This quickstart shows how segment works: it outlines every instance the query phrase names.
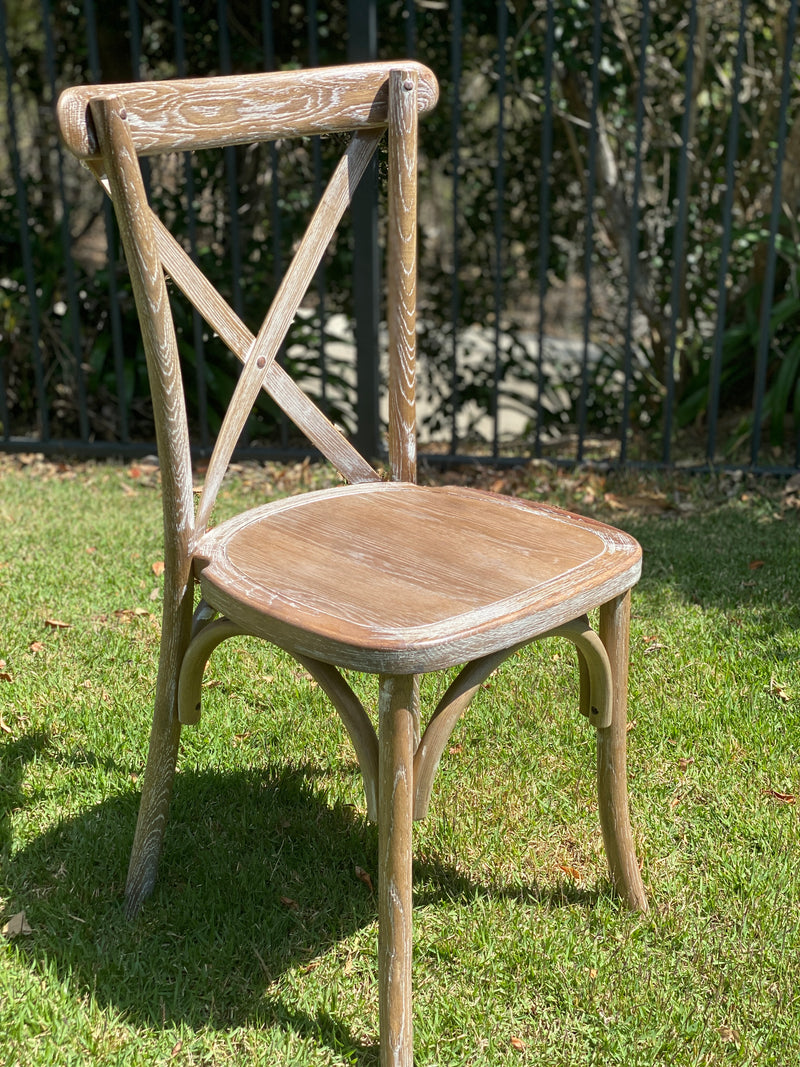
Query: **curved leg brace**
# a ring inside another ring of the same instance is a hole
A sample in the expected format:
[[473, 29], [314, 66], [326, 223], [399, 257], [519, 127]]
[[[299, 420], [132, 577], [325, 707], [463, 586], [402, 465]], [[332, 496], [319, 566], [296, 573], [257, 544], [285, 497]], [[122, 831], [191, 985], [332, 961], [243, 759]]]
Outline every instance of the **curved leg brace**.
[[574, 644], [578, 653], [580, 677], [580, 710], [596, 728], [605, 728], [611, 724], [613, 693], [612, 674], [606, 649], [597, 633], [592, 629], [586, 615], [536, 638], [562, 637]]
[[223, 641], [231, 637], [247, 635], [247, 632], [226, 618], [212, 620], [202, 620], [202, 625], [198, 627], [196, 616], [195, 623], [195, 632], [184, 655], [180, 670], [178, 682], [178, 715], [181, 723], [193, 725], [199, 722], [201, 711], [201, 697], [202, 677], [207, 662], [215, 648]]
[[[414, 819], [419, 820], [425, 817], [428, 809], [435, 774], [445, 747], [458, 721], [487, 677], [509, 657], [529, 642], [525, 642], [474, 661], [464, 667], [442, 698], [433, 714], [415, 754], [414, 765], [415, 802]], [[598, 729], [611, 724], [613, 689], [610, 666], [606, 650], [598, 635], [592, 629], [584, 616], [533, 639], [537, 640], [559, 636], [571, 641], [577, 649], [580, 675], [580, 709]]]
[[427, 726], [414, 756], [414, 820], [422, 820], [427, 813], [435, 774], [445, 747], [460, 717], [469, 705], [481, 685], [490, 674], [522, 646], [515, 646], [475, 660], [465, 666], [451, 684], [437, 706]]
[[[337, 669], [331, 665], [309, 657], [295, 655], [296, 660], [303, 665], [315, 679], [334, 705], [351, 739], [361, 771], [364, 784], [368, 818], [374, 822], [378, 822], [378, 769], [379, 765], [378, 740], [375, 730], [361, 702]], [[409, 709], [413, 718], [413, 690]]]
[[[373, 726], [362, 704], [336, 668], [311, 657], [295, 656], [296, 660], [308, 670], [329, 698], [338, 712], [354, 746], [364, 782], [368, 816], [373, 822], [378, 820], [378, 740]], [[184, 655], [179, 674], [178, 689], [178, 717], [181, 724], [196, 724], [200, 719], [202, 677], [207, 662], [216, 647], [227, 638], [247, 635], [247, 631], [225, 618], [213, 619], [213, 611], [201, 602], [195, 614], [192, 638]]]

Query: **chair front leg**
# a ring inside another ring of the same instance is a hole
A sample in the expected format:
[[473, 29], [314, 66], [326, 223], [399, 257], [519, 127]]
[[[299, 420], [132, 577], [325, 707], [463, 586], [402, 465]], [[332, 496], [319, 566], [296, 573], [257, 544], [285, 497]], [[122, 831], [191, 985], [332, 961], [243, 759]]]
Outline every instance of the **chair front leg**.
[[414, 679], [410, 676], [381, 676], [379, 695], [379, 854], [378, 873], [379, 921], [379, 998], [381, 1067], [413, 1067], [412, 1000], [412, 851], [414, 724]]
[[613, 701], [611, 725], [597, 729], [597, 766], [599, 813], [611, 879], [618, 893], [631, 909], [647, 912], [648, 906], [635, 851], [629, 816], [626, 756], [627, 742], [627, 700], [630, 616], [630, 593], [628, 592], [603, 605], [600, 609], [599, 634], [608, 655], [612, 675]]

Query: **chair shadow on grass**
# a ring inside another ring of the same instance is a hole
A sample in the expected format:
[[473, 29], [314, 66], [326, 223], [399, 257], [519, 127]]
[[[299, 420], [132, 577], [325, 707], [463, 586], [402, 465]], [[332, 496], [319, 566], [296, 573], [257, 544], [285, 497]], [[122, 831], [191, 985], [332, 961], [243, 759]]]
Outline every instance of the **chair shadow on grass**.
[[[361, 1032], [376, 1036], [362, 1042], [337, 1017], [335, 990], [322, 989], [323, 1002], [313, 1015], [293, 1007], [272, 985], [291, 968], [314, 970], [314, 961], [352, 934], [376, 921], [377, 901], [369, 885], [355, 873], [357, 866], [376, 876], [377, 832], [355, 808], [334, 805], [314, 787], [318, 771], [310, 764], [219, 772], [181, 768], [177, 779], [156, 892], [135, 921], [125, 921], [122, 904], [124, 880], [139, 798], [136, 783], [76, 816], [65, 818], [10, 858], [9, 812], [32, 802], [19, 793], [20, 770], [26, 760], [46, 756], [47, 736], [33, 733], [4, 745], [0, 849], [6, 898], [5, 918], [24, 908], [32, 933], [16, 942], [31, 962], [69, 982], [76, 995], [93, 995], [100, 1007], [111, 1007], [135, 1025], [154, 1027], [182, 1024], [192, 1028], [276, 1027], [319, 1043], [365, 1067], [378, 1063], [377, 1018], [365, 1019]], [[505, 896], [554, 907], [582, 902], [589, 908], [599, 895], [573, 886], [521, 889], [473, 881], [449, 866], [435, 861], [415, 864], [415, 881], [424, 885], [419, 903]], [[130, 769], [82, 751], [74, 761], [82, 767], [102, 766], [118, 784], [130, 779]], [[376, 943], [368, 948], [377, 986]]]

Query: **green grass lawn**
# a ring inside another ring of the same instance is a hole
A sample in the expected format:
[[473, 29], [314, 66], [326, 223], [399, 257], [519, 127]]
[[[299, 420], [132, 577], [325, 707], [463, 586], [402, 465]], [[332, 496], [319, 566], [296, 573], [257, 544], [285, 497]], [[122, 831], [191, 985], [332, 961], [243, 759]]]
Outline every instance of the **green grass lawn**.
[[[645, 574], [634, 595], [629, 733], [632, 815], [652, 912], [646, 917], [625, 912], [610, 892], [596, 811], [593, 731], [577, 713], [577, 674], [570, 646], [555, 640], [533, 646], [491, 678], [454, 734], [435, 786], [431, 813], [415, 835], [415, 1042], [419, 1065], [759, 1064], [789, 1067], [800, 1060], [800, 779], [800, 511], [785, 506], [778, 485], [739, 480], [617, 478], [534, 469], [501, 477], [483, 472], [482, 483], [556, 501], [615, 522], [641, 539]], [[343, 729], [310, 679], [283, 654], [245, 639], [221, 646], [207, 670], [203, 719], [184, 739], [158, 887], [137, 921], [124, 921], [122, 896], [147, 741], [159, 628], [160, 503], [153, 469], [95, 465], [73, 468], [3, 460], [0, 469], [0, 926], [24, 910], [30, 932], [0, 939], [0, 1065], [377, 1064], [376, 829], [366, 822], [358, 769]], [[305, 466], [291, 471], [240, 469], [219, 502], [220, 517], [244, 502], [323, 481], [325, 475]], [[445, 679], [424, 683], [430, 701]]]

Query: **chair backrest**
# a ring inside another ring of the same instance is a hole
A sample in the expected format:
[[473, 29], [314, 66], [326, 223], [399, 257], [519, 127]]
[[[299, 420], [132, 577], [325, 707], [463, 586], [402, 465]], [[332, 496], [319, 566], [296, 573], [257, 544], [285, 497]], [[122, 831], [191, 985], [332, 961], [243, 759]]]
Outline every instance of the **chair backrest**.
[[[388, 130], [388, 217], [386, 289], [389, 348], [389, 452], [392, 477], [413, 482], [416, 474], [415, 415], [416, 216], [417, 116], [435, 106], [439, 89], [432, 73], [420, 64], [402, 61], [298, 71], [140, 83], [83, 86], [64, 91], [58, 102], [59, 127], [66, 145], [94, 174], [113, 201], [131, 278], [144, 341], [164, 487], [165, 525], [182, 531], [187, 545], [204, 531], [231, 455], [262, 387], [350, 483], [378, 479], [379, 475], [285, 372], [275, 359], [327, 247], [382, 136]], [[256, 336], [243, 323], [149, 206], [139, 161], [142, 156], [350, 131], [353, 135], [320, 200]], [[177, 342], [164, 275], [168, 275], [244, 365], [213, 450], [200, 503], [194, 514], [188, 427]]]

